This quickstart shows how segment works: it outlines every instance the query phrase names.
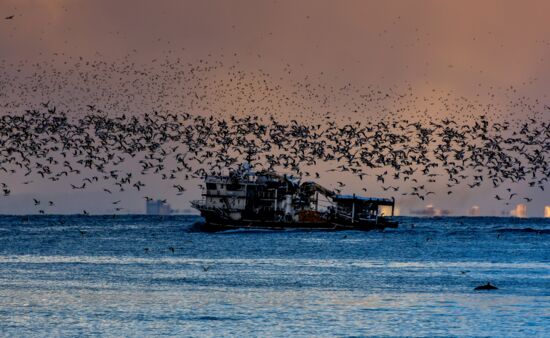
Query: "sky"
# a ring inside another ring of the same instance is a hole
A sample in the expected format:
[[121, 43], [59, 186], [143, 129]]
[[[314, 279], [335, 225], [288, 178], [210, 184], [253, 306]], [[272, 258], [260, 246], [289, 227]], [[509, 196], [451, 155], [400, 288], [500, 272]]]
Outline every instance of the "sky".
[[[248, 90], [246, 96], [263, 98], [262, 93], [250, 89], [264, 80], [278, 90], [272, 101], [291, 98], [274, 107], [286, 116], [307, 119], [320, 109], [327, 109], [348, 119], [366, 121], [374, 116], [400, 113], [405, 116], [457, 116], [468, 119], [489, 112], [494, 118], [521, 121], [535, 111], [543, 119], [550, 120], [550, 111], [543, 106], [550, 103], [547, 93], [550, 86], [550, 1], [173, 1], [106, 0], [84, 1], [53, 0], [47, 1], [0, 0], [0, 18], [14, 15], [13, 19], [0, 21], [0, 73], [4, 79], [0, 88], [0, 114], [21, 112], [43, 100], [49, 100], [76, 117], [91, 100], [112, 113], [141, 114], [143, 110], [184, 111], [195, 114], [251, 114], [268, 112], [273, 106], [234, 102], [235, 93]], [[97, 214], [111, 211], [99, 191], [73, 192], [60, 184], [40, 183], [14, 189], [14, 196], [0, 203], [1, 213], [26, 213], [34, 210], [28, 202], [34, 194], [60, 201], [53, 212], [78, 212], [84, 204]], [[486, 199], [494, 193], [484, 188], [449, 199], [408, 203], [403, 209], [418, 209], [427, 204], [464, 214], [473, 205], [480, 205], [482, 214], [500, 214], [504, 207]], [[178, 70], [187, 72], [191, 66], [204, 63], [215, 67], [193, 83], [207, 98], [207, 104], [198, 105], [189, 99], [189, 88], [169, 75]], [[360, 90], [377, 88], [398, 93], [414, 93], [414, 102], [383, 101], [357, 109], [349, 102], [357, 102]], [[185, 198], [176, 197], [159, 181], [151, 193], [166, 197], [175, 208], [188, 209], [188, 200], [199, 197], [198, 182], [190, 183]], [[305, 82], [324, 95], [331, 89], [348, 85], [358, 90], [341, 95], [330, 91], [329, 101], [325, 106], [305, 95]], [[531, 215], [542, 215], [544, 204], [550, 204], [550, 198], [542, 192], [535, 192], [533, 205], [527, 206]], [[122, 195], [128, 211], [142, 212], [145, 204], [139, 196]], [[243, 71], [242, 81], [221, 95], [212, 89], [221, 83], [229, 83], [235, 75], [232, 71]], [[485, 108], [465, 113], [458, 102], [483, 103]], [[136, 79], [123, 69], [128, 66], [148, 73], [147, 80]], [[75, 69], [97, 77], [97, 81], [83, 81]], [[455, 105], [447, 106], [441, 97], [449, 98]], [[22, 178], [16, 175], [11, 180], [19, 183]], [[86, 69], [85, 62], [98, 66]]]

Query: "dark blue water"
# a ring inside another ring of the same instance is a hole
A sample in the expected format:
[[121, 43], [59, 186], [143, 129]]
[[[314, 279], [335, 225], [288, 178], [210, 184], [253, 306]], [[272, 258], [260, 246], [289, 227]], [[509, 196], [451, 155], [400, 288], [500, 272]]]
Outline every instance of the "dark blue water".
[[[237, 231], [213, 234], [189, 231], [196, 218], [183, 216], [162, 218], [137, 216], [117, 217], [46, 216], [25, 218], [0, 216], [0, 335], [8, 337], [53, 336], [277, 336], [450, 336], [545, 336], [550, 332], [550, 220], [495, 218], [444, 218], [436, 219], [402, 218], [400, 228], [381, 232]], [[490, 281], [500, 289], [489, 292], [473, 292], [474, 287]]]

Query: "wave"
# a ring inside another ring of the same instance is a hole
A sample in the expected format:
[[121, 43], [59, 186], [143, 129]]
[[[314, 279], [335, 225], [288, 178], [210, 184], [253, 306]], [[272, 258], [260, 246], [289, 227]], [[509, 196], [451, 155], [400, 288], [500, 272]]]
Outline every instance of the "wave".
[[484, 268], [539, 269], [550, 270], [550, 265], [546, 262], [493, 262], [471, 261], [395, 261], [352, 259], [308, 259], [304, 258], [294, 259], [272, 258], [208, 258], [172, 257], [156, 257], [152, 258], [129, 256], [125, 257], [105, 256], [65, 256], [55, 255], [51, 256], [35, 255], [0, 255], [0, 264], [12, 263], [43, 264], [111, 264], [115, 265], [144, 264], [158, 265], [162, 264], [185, 265], [200, 267], [204, 265], [214, 266], [219, 264], [223, 265], [270, 266], [303, 267], [360, 268], [375, 268], [379, 267], [390, 268], [425, 268], [429, 269], [438, 268]]
[[501, 233], [527, 233], [546, 234], [550, 234], [550, 229], [537, 229], [529, 227], [525, 227], [527, 228], [503, 228], [495, 230], [496, 232]]

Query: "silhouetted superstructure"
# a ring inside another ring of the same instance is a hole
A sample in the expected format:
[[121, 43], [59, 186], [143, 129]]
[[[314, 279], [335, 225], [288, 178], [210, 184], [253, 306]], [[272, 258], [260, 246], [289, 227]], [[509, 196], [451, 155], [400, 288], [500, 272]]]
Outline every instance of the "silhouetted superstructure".
[[[289, 175], [282, 175], [268, 171], [254, 172], [244, 164], [240, 169], [225, 176], [206, 176], [205, 181], [205, 190], [202, 200], [192, 201], [192, 206], [199, 210], [206, 221], [204, 228], [208, 230], [221, 230], [235, 228], [270, 228], [274, 229], [293, 228], [348, 229], [370, 230], [397, 226], [397, 222], [391, 219], [393, 217], [394, 199], [370, 198], [353, 195], [341, 195], [310, 181], [301, 183], [299, 179]], [[392, 213], [391, 217], [384, 216], [379, 213], [379, 206], [391, 206]], [[324, 198], [325, 205], [320, 205], [320, 197]]]

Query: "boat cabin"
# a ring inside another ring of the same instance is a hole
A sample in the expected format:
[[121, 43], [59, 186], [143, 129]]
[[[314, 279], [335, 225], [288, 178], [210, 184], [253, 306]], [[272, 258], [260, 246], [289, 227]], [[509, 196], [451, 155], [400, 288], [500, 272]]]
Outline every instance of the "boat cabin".
[[[394, 198], [389, 199], [385, 198], [364, 197], [353, 194], [354, 195], [334, 195], [332, 199], [335, 205], [337, 213], [349, 219], [351, 222], [363, 220], [370, 220], [375, 219], [380, 216], [394, 216], [394, 210], [395, 202]], [[384, 215], [380, 208], [385, 206], [391, 208], [391, 215]]]

